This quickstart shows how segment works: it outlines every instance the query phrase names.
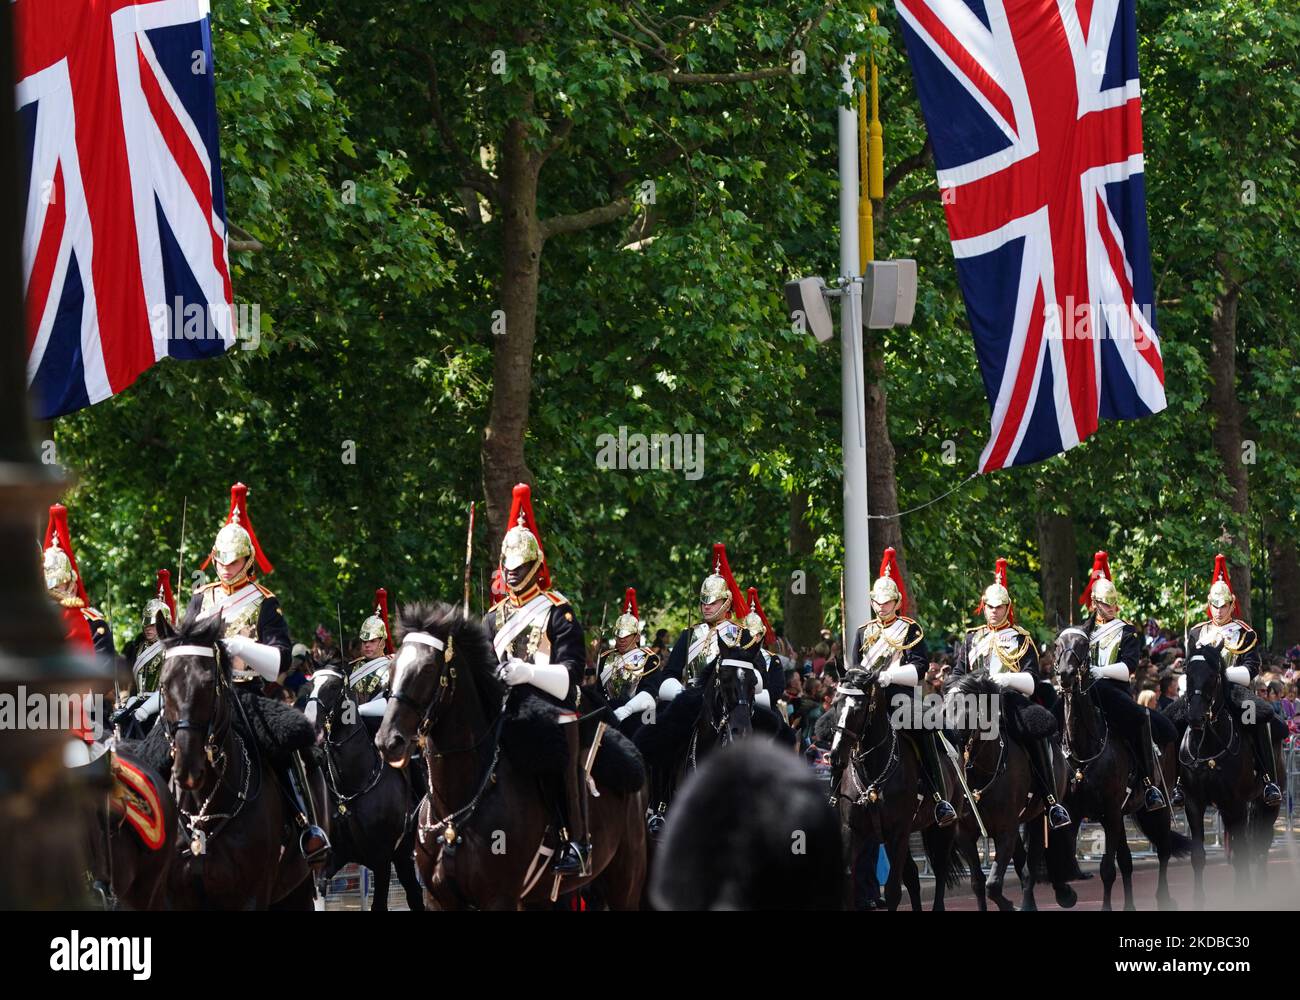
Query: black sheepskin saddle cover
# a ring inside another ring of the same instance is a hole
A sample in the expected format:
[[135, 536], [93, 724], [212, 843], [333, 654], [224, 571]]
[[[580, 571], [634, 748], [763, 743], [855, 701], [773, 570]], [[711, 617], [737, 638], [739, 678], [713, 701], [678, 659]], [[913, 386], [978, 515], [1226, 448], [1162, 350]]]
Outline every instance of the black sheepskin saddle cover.
[[[562, 709], [543, 698], [526, 691], [517, 696], [512, 696], [501, 738], [502, 749], [516, 770], [528, 775], [561, 775], [569, 763], [566, 735], [557, 718]], [[593, 768], [592, 776], [600, 789], [620, 793], [629, 793], [641, 788], [645, 781], [645, 767], [640, 754], [630, 740], [611, 727], [606, 729]]]
[[[1268, 702], [1248, 693], [1238, 685], [1229, 685], [1228, 699], [1237, 711], [1237, 717], [1240, 718], [1240, 711], [1246, 702], [1253, 702], [1255, 710], [1255, 718], [1269, 721], [1274, 741], [1284, 741], [1289, 734], [1286, 726], [1276, 715]], [[1174, 726], [1181, 728], [1188, 724], [1188, 708], [1186, 695], [1182, 695], [1164, 710], [1164, 717]]]
[[[250, 739], [265, 756], [278, 766], [286, 765], [293, 750], [306, 750], [316, 754], [314, 729], [303, 713], [290, 706], [252, 691], [236, 689], [236, 697], [244, 712], [235, 711], [235, 728], [243, 738]], [[170, 775], [171, 758], [165, 728], [159, 720], [143, 741], [133, 745], [133, 750], [146, 762], [165, 775]]]
[[1095, 698], [1106, 719], [1124, 733], [1139, 738], [1145, 738], [1145, 720], [1148, 715], [1151, 720], [1151, 734], [1158, 746], [1178, 740], [1178, 734], [1174, 724], [1166, 714], [1156, 711], [1149, 711], [1134, 700], [1108, 683], [1098, 682], [1089, 691], [1090, 696]]
[[636, 747], [651, 766], [671, 770], [683, 754], [702, 711], [705, 695], [701, 688], [688, 687], [683, 690], [670, 703], [658, 705], [655, 725], [645, 725], [635, 735]]
[[1004, 713], [1012, 738], [1020, 742], [1052, 738], [1058, 731], [1057, 722], [1051, 711], [1042, 706], [1023, 699], [1008, 699], [1004, 699]]

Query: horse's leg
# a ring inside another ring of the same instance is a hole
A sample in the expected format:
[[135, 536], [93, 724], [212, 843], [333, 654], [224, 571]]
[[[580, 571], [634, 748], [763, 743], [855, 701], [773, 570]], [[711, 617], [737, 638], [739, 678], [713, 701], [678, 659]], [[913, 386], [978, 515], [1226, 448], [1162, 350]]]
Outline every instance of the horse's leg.
[[976, 900], [978, 909], [982, 911], [987, 911], [986, 890], [986, 880], [982, 865], [982, 861], [974, 835], [963, 831], [959, 838], [960, 850], [967, 863], [970, 873], [971, 888]]
[[889, 845], [887, 854], [890, 865], [890, 871], [884, 893], [886, 907], [891, 912], [896, 911], [901, 900], [902, 892], [902, 884], [907, 862], [909, 835], [905, 823], [899, 823], [903, 828], [902, 834], [895, 834], [894, 839]]
[[1024, 825], [1024, 838], [1026, 859], [1025, 868], [1025, 875], [1022, 879], [1022, 894], [1021, 911], [1038, 911], [1034, 895], [1038, 868], [1043, 860], [1044, 848], [1042, 830], [1042, 817], [1029, 819]]
[[393, 861], [399, 882], [403, 888], [409, 910], [418, 912], [425, 910], [422, 890], [416, 874], [412, 840], [413, 836], [408, 835], [398, 845]]
[[997, 832], [995, 836], [995, 856], [992, 873], [986, 883], [987, 895], [997, 906], [1000, 911], [1013, 911], [1016, 907], [1003, 895], [1003, 886], [1006, 870], [1014, 855], [1019, 833], [1015, 824], [1010, 827]]
[[904, 884], [907, 890], [912, 911], [916, 912], [921, 910], [922, 906], [919, 870], [909, 850], [906, 855], [903, 877]]
[[1231, 860], [1234, 878], [1234, 893], [1239, 901], [1249, 894], [1251, 881], [1249, 868], [1251, 863], [1252, 847], [1246, 820], [1247, 808], [1239, 806], [1228, 808], [1221, 805], [1220, 812], [1223, 822], [1223, 828], [1232, 845]]
[[1199, 909], [1204, 907], [1205, 897], [1203, 883], [1203, 873], [1205, 865], [1204, 828], [1204, 808], [1197, 795], [1193, 794], [1190, 781], [1188, 786], [1184, 786], [1184, 810], [1192, 843], [1190, 858], [1194, 876], [1193, 893], [1193, 905]]
[[385, 863], [387, 859], [381, 858], [372, 872], [373, 880], [373, 893], [370, 912], [388, 912], [388, 897], [391, 880], [391, 864]]
[[[1125, 826], [1123, 814], [1117, 810], [1114, 826], [1116, 840], [1115, 851], [1125, 894], [1124, 911], [1136, 910], [1134, 894], [1132, 883], [1132, 859]], [[1108, 829], [1107, 840], [1109, 845], [1111, 835]]]
[[1099, 867], [1099, 871], [1103, 886], [1103, 892], [1102, 911], [1112, 911], [1111, 897], [1116, 871], [1115, 857], [1118, 837], [1113, 833], [1113, 810], [1103, 817], [1102, 823], [1105, 836], [1103, 854]]

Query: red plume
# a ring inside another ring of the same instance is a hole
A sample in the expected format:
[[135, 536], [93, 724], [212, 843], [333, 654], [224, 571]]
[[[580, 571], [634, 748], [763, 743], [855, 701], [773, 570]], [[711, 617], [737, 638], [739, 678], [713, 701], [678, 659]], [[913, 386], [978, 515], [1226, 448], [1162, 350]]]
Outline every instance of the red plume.
[[516, 526], [519, 522], [519, 517], [522, 511], [525, 526], [537, 539], [542, 555], [542, 564], [537, 577], [538, 585], [543, 589], [549, 589], [552, 584], [542, 542], [536, 523], [531, 502], [531, 492], [529, 484], [519, 483], [513, 489], [512, 505], [507, 525], [507, 530]]
[[770, 646], [775, 642], [775, 637], [769, 622], [759, 601], [757, 589], [751, 586], [747, 592], [748, 612], [757, 612], [765, 628], [763, 646]]
[[[1233, 607], [1232, 614], [1234, 618], [1239, 617], [1240, 613], [1239, 603], [1235, 594], [1235, 590], [1232, 585], [1227, 566], [1225, 554], [1220, 553], [1215, 556], [1215, 566], [1211, 581], [1211, 585], [1220, 580], [1226, 582], [1230, 591], [1233, 595]], [[1210, 604], [1206, 603], [1207, 616], [1211, 613]]]
[[[999, 557], [996, 561], [994, 579], [993, 583], [1001, 585], [1009, 591], [1007, 568], [1007, 559]], [[1008, 622], [1014, 623], [1014, 605], [1010, 605], [1008, 613]], [[982, 595], [981, 600], [975, 611], [977, 615], [982, 614], [985, 606]]]
[[168, 605], [170, 611], [173, 624], [177, 624], [177, 607], [171, 584], [170, 572], [166, 569], [158, 569], [157, 574], [157, 596]]
[[628, 587], [625, 593], [625, 597], [623, 605], [623, 614], [631, 614], [639, 619], [637, 603], [636, 592], [634, 588]]
[[[239, 523], [250, 536], [256, 562], [264, 575], [273, 572], [273, 566], [268, 560], [261, 547], [248, 514], [247, 499], [247, 488], [245, 484], [236, 482], [231, 488], [231, 500], [230, 511], [227, 518], [227, 525], [233, 520], [237, 511], [239, 516]], [[212, 552], [208, 556], [201, 565], [199, 569], [206, 569], [212, 559]]]
[[77, 582], [77, 595], [85, 606], [90, 605], [84, 585], [73, 551], [67, 517], [67, 508], [61, 504], [54, 504], [49, 509], [49, 516], [43, 549], [50, 549], [53, 539], [57, 536], [60, 547], [70, 561]]
[[908, 609], [908, 597], [902, 574], [897, 561], [896, 552], [893, 547], [887, 547], [884, 552], [880, 566], [878, 577], [890, 577], [898, 587], [901, 597], [897, 614], [905, 614]]
[[1086, 608], [1089, 602], [1094, 583], [1099, 577], [1103, 576], [1108, 580], [1112, 578], [1108, 560], [1108, 554], [1104, 551], [1096, 551], [1094, 558], [1094, 563], [1090, 573], [1088, 582], [1081, 595], [1079, 603]]
[[726, 583], [732, 598], [732, 615], [738, 617], [743, 617], [747, 612], [747, 605], [730, 568], [724, 543], [718, 542], [713, 544], [713, 556], [712, 571], [723, 577]]
[[375, 593], [376, 610], [384, 624], [386, 637], [385, 644], [385, 652], [389, 655], [393, 654], [395, 650], [391, 636], [391, 630], [389, 626], [389, 616], [387, 592], [384, 588], [378, 588]]

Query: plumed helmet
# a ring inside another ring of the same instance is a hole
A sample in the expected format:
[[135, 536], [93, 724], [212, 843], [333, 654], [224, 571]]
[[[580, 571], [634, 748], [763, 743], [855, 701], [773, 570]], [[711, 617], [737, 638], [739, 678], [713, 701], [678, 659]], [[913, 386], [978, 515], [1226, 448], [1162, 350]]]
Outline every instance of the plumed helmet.
[[1089, 606], [1089, 602], [1095, 599], [1110, 605], [1118, 605], [1120, 600], [1119, 594], [1112, 581], [1108, 553], [1104, 551], [1096, 551], [1088, 583], [1080, 596], [1080, 604], [1085, 607]]
[[1232, 588], [1225, 555], [1219, 552], [1215, 559], [1215, 566], [1209, 591], [1207, 613], [1211, 608], [1231, 605], [1233, 616], [1239, 614], [1238, 603]]
[[44, 551], [43, 560], [43, 568], [47, 590], [53, 590], [66, 584], [77, 578], [70, 559], [60, 546], [56, 535], [50, 547]]
[[77, 596], [83, 604], [89, 603], [86, 592], [73, 551], [66, 506], [54, 503], [49, 509], [49, 517], [43, 545], [42, 563], [47, 589], [53, 590], [75, 581]]
[[897, 560], [896, 550], [892, 547], [887, 547], [883, 555], [879, 573], [871, 589], [870, 596], [872, 601], [877, 604], [894, 601], [899, 602], [898, 612], [902, 614], [906, 606], [906, 597]]
[[261, 547], [249, 517], [247, 501], [248, 487], [242, 483], [234, 483], [231, 488], [231, 504], [226, 524], [219, 530], [208, 558], [200, 566], [204, 570], [214, 558], [222, 564], [229, 564], [253, 556], [259, 569], [265, 574], [272, 573], [273, 567]]
[[387, 594], [385, 588], [378, 588], [375, 593], [375, 612], [364, 620], [359, 631], [359, 638], [362, 642], [378, 639], [384, 639], [386, 652], [392, 653], [394, 649], [391, 640], [388, 622], [388, 609]]
[[700, 595], [700, 604], [710, 604], [723, 599], [730, 599], [732, 611], [744, 615], [744, 601], [730, 568], [724, 543], [718, 542], [713, 544], [712, 570], [702, 583]]
[[635, 589], [630, 587], [626, 589], [623, 607], [623, 611], [615, 621], [615, 638], [621, 638], [641, 632], [641, 623], [638, 614]]
[[536, 578], [538, 585], [543, 589], [549, 589], [551, 581], [531, 502], [531, 490], [528, 484], [520, 483], [513, 488], [511, 513], [508, 520], [511, 526], [502, 539], [500, 566], [505, 570], [515, 569], [530, 562], [540, 561], [541, 565]]
[[1092, 597], [1094, 601], [1098, 601], [1110, 605], [1119, 605], [1121, 600], [1118, 590], [1111, 580], [1103, 577], [1096, 580], [1092, 588]]
[[999, 607], [1011, 604], [1010, 594], [1005, 586], [995, 583], [986, 588], [982, 596], [982, 602], [985, 607]]
[[1212, 607], [1222, 607], [1226, 605], [1232, 605], [1235, 601], [1234, 594], [1226, 581], [1218, 580], [1209, 588], [1208, 601]]

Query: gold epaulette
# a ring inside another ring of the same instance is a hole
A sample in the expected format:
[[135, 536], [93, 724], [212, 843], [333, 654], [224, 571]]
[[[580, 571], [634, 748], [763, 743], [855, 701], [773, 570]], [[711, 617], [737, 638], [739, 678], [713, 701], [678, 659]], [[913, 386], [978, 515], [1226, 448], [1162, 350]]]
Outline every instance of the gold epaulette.
[[270, 597], [275, 596], [271, 590], [259, 582], [255, 580], [250, 582], [260, 591], [264, 597]]
[[1247, 635], [1243, 635], [1243, 644], [1233, 651], [1238, 654], [1244, 653], [1250, 651], [1258, 643], [1258, 635], [1250, 625], [1238, 619], [1234, 619], [1245, 631], [1248, 635], [1249, 643], [1244, 642]]
[[557, 605], [569, 603], [565, 596], [554, 590], [546, 590], [544, 593], [553, 605]]
[[966, 629], [967, 633], [977, 632], [988, 627], [986, 626], [988, 625], [982, 624], [972, 627]]
[[488, 609], [488, 614], [490, 614], [498, 609], [498, 608], [508, 599], [504, 597], [490, 605]]

